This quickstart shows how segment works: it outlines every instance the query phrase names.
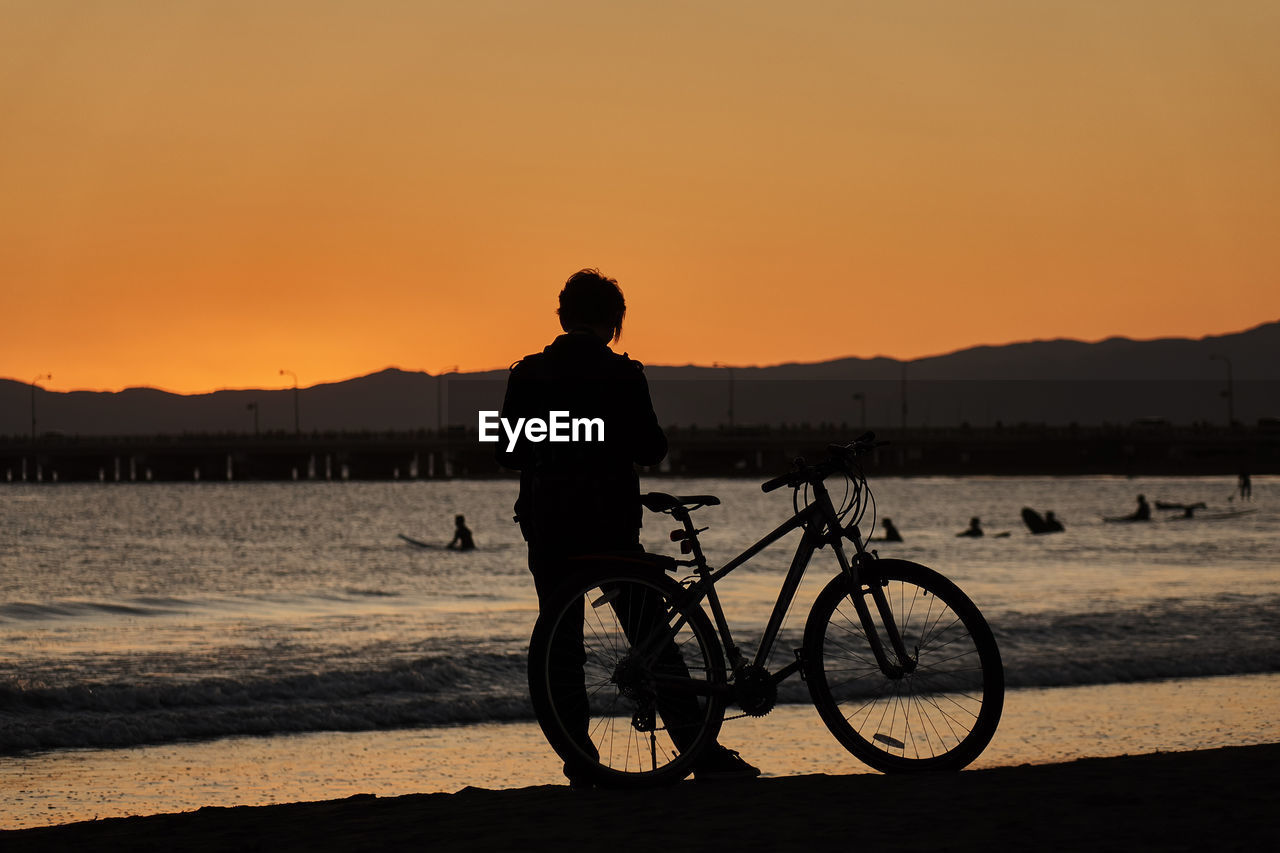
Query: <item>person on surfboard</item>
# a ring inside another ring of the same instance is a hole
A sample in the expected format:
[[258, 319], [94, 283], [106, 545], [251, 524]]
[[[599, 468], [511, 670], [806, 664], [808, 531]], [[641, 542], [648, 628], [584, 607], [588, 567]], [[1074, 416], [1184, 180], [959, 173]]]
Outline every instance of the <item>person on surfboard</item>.
[[466, 525], [464, 515], [457, 515], [455, 519], [455, 532], [453, 538], [446, 546], [447, 549], [466, 551], [472, 550], [476, 548], [472, 533]]
[[1044, 534], [1064, 531], [1064, 526], [1061, 521], [1056, 518], [1053, 511], [1047, 511], [1043, 517], [1032, 508], [1025, 507], [1020, 511], [1024, 522], [1032, 534]]

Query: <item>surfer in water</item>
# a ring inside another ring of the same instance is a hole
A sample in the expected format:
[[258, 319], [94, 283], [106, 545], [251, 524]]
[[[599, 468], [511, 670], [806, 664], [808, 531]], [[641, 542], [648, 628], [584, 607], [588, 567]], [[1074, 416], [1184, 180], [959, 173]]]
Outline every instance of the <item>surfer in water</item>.
[[883, 542], [902, 542], [903, 538], [890, 518], [886, 517], [881, 522], [884, 532]]
[[1132, 521], [1145, 521], [1150, 520], [1151, 514], [1151, 508], [1143, 494], [1138, 494], [1137, 499], [1138, 505], [1134, 512], [1126, 518]]
[[1189, 519], [1194, 518], [1194, 513], [1198, 510], [1207, 508], [1207, 506], [1203, 501], [1190, 504], [1165, 502], [1157, 501], [1156, 504], [1157, 509], [1166, 510], [1181, 510], [1183, 514], [1181, 518]]
[[980, 537], [984, 536], [984, 532], [981, 527], [980, 518], [975, 516], [971, 518], [969, 528], [957, 534], [957, 537]]
[[1047, 511], [1043, 517], [1032, 508], [1024, 507], [1021, 512], [1024, 522], [1032, 534], [1044, 534], [1064, 531], [1064, 525], [1056, 517], [1053, 511]]
[[457, 515], [455, 519], [455, 532], [453, 538], [446, 546], [447, 549], [466, 551], [472, 550], [476, 548], [472, 533], [466, 525], [464, 515]]

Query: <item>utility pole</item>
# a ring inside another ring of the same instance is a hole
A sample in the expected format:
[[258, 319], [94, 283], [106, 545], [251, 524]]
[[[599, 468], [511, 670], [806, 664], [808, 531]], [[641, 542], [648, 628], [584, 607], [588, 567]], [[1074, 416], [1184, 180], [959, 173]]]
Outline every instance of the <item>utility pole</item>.
[[901, 411], [902, 429], [905, 431], [907, 427], [908, 415], [907, 390], [907, 363], [903, 362], [901, 368]]
[[53, 379], [51, 374], [42, 374], [34, 378], [31, 383], [30, 392], [30, 417], [31, 439], [32, 443], [35, 443], [37, 436], [37, 429], [36, 408], [35, 401], [36, 397], [37, 383], [43, 380], [45, 381]]
[[1229, 429], [1235, 425], [1234, 408], [1234, 390], [1232, 364], [1229, 358], [1223, 355], [1217, 354], [1210, 355], [1210, 360], [1220, 360], [1224, 362], [1226, 366], [1227, 380], [1227, 389], [1221, 394], [1226, 398], [1228, 415], [1227, 424]]
[[294, 420], [295, 422], [295, 435], [300, 435], [299, 391], [297, 375], [291, 371], [280, 369], [279, 374], [283, 376], [286, 375], [292, 377], [293, 385]]
[[735, 424], [735, 380], [734, 367], [716, 362], [712, 363], [713, 368], [723, 368], [728, 370], [728, 424], [730, 429], [733, 429]]
[[459, 369], [458, 364], [453, 366], [443, 369], [436, 379], [437, 395], [437, 435], [443, 434], [444, 422], [443, 411], [444, 403], [443, 394], [445, 377], [450, 374], [457, 373]]

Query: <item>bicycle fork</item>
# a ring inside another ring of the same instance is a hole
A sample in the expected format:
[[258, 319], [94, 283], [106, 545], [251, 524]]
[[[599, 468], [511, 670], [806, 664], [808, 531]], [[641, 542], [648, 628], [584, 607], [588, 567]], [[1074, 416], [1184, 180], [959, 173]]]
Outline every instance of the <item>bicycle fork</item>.
[[[876, 559], [865, 549], [859, 529], [854, 525], [847, 531], [841, 528], [838, 517], [824, 484], [820, 482], [814, 485], [814, 493], [828, 527], [828, 539], [835, 553], [842, 572], [852, 582], [850, 597], [879, 667], [886, 677], [895, 680], [916, 671], [918, 650], [913, 654], [908, 652], [890, 608], [883, 586], [871, 571], [865, 571]], [[866, 600], [869, 595], [874, 602], [895, 661], [891, 659], [874, 621]], [[853, 542], [855, 550], [854, 560], [850, 560], [843, 546], [845, 537]]]

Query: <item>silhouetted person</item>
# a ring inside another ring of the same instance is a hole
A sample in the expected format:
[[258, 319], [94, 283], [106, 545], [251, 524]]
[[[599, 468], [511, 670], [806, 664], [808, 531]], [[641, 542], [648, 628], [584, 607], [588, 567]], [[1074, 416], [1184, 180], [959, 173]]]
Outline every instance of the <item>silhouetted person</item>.
[[969, 528], [957, 534], [957, 537], [983, 537], [984, 533], [981, 527], [979, 517], [971, 517]]
[[1065, 526], [1057, 519], [1052, 511], [1047, 511], [1043, 518], [1037, 511], [1025, 506], [1021, 511], [1021, 515], [1030, 532], [1037, 535], [1063, 531]]
[[1021, 511], [1021, 516], [1025, 524], [1032, 534], [1041, 534], [1047, 532], [1047, 521], [1035, 510], [1025, 506]]
[[1238, 484], [1239, 488], [1239, 495], [1242, 500], [1251, 500], [1251, 478], [1249, 472], [1242, 472], [1239, 476]]
[[902, 542], [903, 538], [890, 518], [886, 517], [881, 522], [884, 532], [884, 537], [883, 541], [890, 542]]
[[1143, 494], [1139, 494], [1137, 497], [1138, 506], [1132, 514], [1126, 517], [1129, 521], [1145, 521], [1150, 519], [1151, 515], [1151, 509]]
[[467, 551], [475, 549], [475, 545], [472, 533], [467, 527], [465, 523], [465, 519], [463, 515], [457, 515], [455, 519], [455, 532], [453, 537], [446, 547], [452, 549]]
[[[559, 442], [519, 440], [510, 452], [505, 441], [498, 441], [496, 455], [501, 465], [520, 470], [520, 492], [515, 507], [517, 521], [528, 544], [529, 563], [541, 607], [546, 607], [557, 586], [571, 570], [566, 557], [612, 551], [643, 551], [638, 539], [642, 516], [636, 465], [654, 466], [665, 457], [668, 443], [654, 412], [642, 365], [607, 346], [620, 338], [626, 303], [617, 282], [587, 268], [570, 277], [559, 296], [559, 319], [563, 333], [541, 352], [527, 356], [512, 366], [500, 417], [513, 424], [519, 418], [548, 418], [551, 411], [568, 412], [570, 418], [600, 418], [604, 425], [603, 440]], [[755, 776], [760, 772], [723, 747], [713, 744], [694, 772], [700, 779], [724, 775]], [[587, 702], [579, 663], [575, 686], [567, 677], [557, 694], [565, 696], [564, 708], [581, 709], [581, 743], [587, 745]], [[558, 632], [552, 652], [560, 661], [583, 661], [581, 629]], [[627, 628], [626, 609], [650, 611], [645, 602], [625, 602], [618, 598], [611, 602]], [[571, 783], [579, 784], [572, 767], [565, 766]], [[666, 720], [675, 739], [679, 729]]]
[[1154, 507], [1158, 510], [1181, 510], [1183, 513], [1182, 518], [1193, 518], [1196, 510], [1200, 509], [1204, 509], [1208, 506], [1203, 502], [1198, 502], [1191, 504], [1169, 502], [1165, 502], [1157, 500]]
[[1208, 508], [1204, 502], [1198, 502], [1193, 504], [1180, 506], [1184, 511], [1183, 518], [1189, 519], [1193, 518], [1196, 510]]

